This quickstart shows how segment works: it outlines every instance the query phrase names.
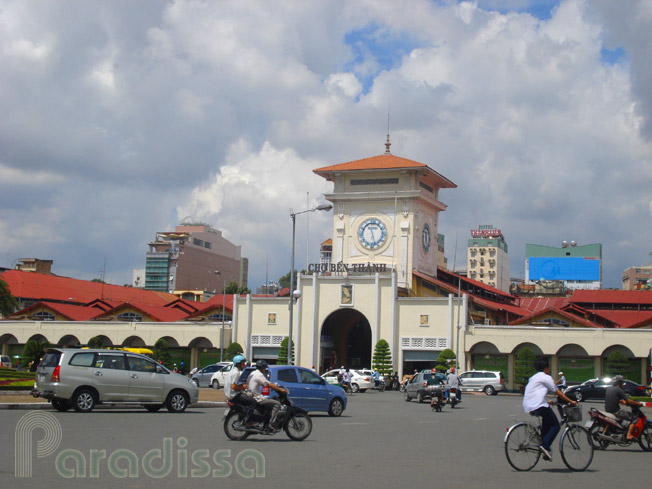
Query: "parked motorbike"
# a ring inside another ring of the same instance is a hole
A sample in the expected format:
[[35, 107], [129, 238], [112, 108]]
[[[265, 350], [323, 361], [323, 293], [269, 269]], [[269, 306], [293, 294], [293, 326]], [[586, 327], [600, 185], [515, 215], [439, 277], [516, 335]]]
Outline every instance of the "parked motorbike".
[[246, 439], [250, 435], [254, 434], [271, 436], [283, 430], [291, 440], [301, 441], [308, 437], [312, 430], [312, 421], [307, 411], [295, 405], [287, 394], [279, 392], [277, 398], [281, 405], [277, 419], [279, 429], [277, 430], [269, 426], [270, 413], [257, 405], [246, 425], [245, 420], [248, 408], [245, 406], [227, 401], [228, 409], [225, 414], [223, 428], [228, 438], [238, 441]]
[[589, 431], [591, 442], [596, 450], [605, 450], [610, 444], [614, 444], [625, 447], [637, 442], [644, 451], [652, 451], [652, 424], [642, 412], [638, 406], [631, 406], [633, 416], [631, 421], [635, 427], [633, 433], [634, 439], [627, 440], [628, 425], [621, 424], [617, 418], [610, 413], [593, 408], [589, 410], [590, 420], [586, 422], [586, 427]]
[[446, 402], [445, 399], [445, 388], [443, 385], [435, 386], [432, 391], [431, 400], [431, 409], [437, 412], [441, 412]]

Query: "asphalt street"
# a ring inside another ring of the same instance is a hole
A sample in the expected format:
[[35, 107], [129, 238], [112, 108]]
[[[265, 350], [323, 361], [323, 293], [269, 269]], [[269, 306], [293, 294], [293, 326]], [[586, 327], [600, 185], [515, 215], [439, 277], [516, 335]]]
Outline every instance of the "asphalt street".
[[[520, 406], [522, 398], [514, 396], [465, 395], [462, 404], [452, 410], [447, 406], [442, 413], [433, 412], [428, 405], [405, 401], [399, 392], [367, 392], [350, 396], [348, 408], [340, 418], [332, 418], [325, 414], [313, 414], [313, 433], [303, 442], [291, 442], [283, 432], [271, 437], [254, 437], [242, 442], [229, 441], [222, 431], [221, 418], [224, 408], [192, 409], [183, 414], [149, 413], [144, 410], [105, 409], [82, 415], [75, 412], [8, 410], [1, 412], [0, 437], [3, 443], [0, 471], [14, 488], [83, 487], [113, 488], [124, 482], [130, 487], [257, 488], [367, 487], [392, 488], [400, 487], [499, 488], [589, 487], [593, 489], [610, 488], [624, 485], [647, 485], [652, 454], [643, 452], [638, 445], [595, 453], [593, 463], [585, 473], [572, 473], [565, 467], [556, 449], [552, 463], [542, 461], [529, 473], [517, 473], [506, 462], [503, 445], [506, 428], [518, 420], [527, 419]], [[47, 413], [46, 419], [36, 419], [35, 413]], [[590, 407], [599, 403], [583, 403], [584, 413]], [[127, 469], [131, 464], [131, 477]]]

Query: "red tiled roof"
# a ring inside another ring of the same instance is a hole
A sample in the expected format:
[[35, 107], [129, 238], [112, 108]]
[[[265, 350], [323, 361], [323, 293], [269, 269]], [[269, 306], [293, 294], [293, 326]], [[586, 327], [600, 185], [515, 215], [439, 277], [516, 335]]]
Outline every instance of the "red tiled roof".
[[129, 303], [125, 302], [116, 307], [97, 316], [95, 319], [99, 319], [112, 316], [119, 314], [121, 310], [128, 309], [134, 309], [154, 320], [161, 322], [172, 322], [179, 321], [187, 317], [188, 313], [176, 308], [171, 308], [159, 305], [155, 305], [143, 303]]
[[560, 309], [569, 303], [569, 297], [518, 297], [517, 302], [518, 306], [532, 312], [537, 312], [546, 309], [555, 308]]
[[[218, 306], [222, 307], [224, 298], [224, 295], [220, 294], [214, 296], [204, 303], [202, 303], [202, 307], [197, 310], [203, 311], [211, 307]], [[224, 303], [224, 307], [225, 311], [233, 312], [233, 294], [226, 294], [226, 298]]]
[[172, 294], [129, 287], [125, 287], [45, 274], [15, 270], [10, 270], [0, 274], [1, 278], [7, 283], [13, 296], [20, 298], [35, 300], [45, 300], [84, 304], [100, 298], [106, 301], [123, 302], [137, 302], [145, 304], [162, 305], [178, 298]]
[[403, 169], [409, 168], [414, 169], [426, 169], [436, 175], [440, 181], [441, 186], [445, 188], [457, 188], [455, 184], [430, 168], [425, 164], [390, 154], [383, 154], [375, 156], [320, 168], [313, 170], [314, 173], [319, 174], [331, 172], [371, 170], [380, 170]]
[[532, 322], [545, 313], [549, 312], [553, 312], [574, 322], [579, 323], [587, 327], [594, 328], [603, 328], [603, 326], [579, 316], [577, 316], [566, 311], [555, 307], [550, 307], [545, 309], [541, 309], [532, 314], [510, 322], [509, 324], [512, 325], [527, 323]]
[[10, 318], [16, 318], [28, 315], [33, 311], [40, 308], [44, 308], [64, 316], [67, 320], [74, 321], [84, 321], [89, 320], [101, 314], [101, 312], [97, 308], [85, 306], [81, 306], [69, 304], [54, 303], [45, 301], [40, 301], [11, 315]]
[[570, 302], [576, 303], [615, 304], [641, 304], [652, 305], [652, 290], [614, 290], [605, 289], [601, 290], [575, 290], [570, 298]]
[[645, 325], [648, 323], [652, 324], [652, 311], [614, 310], [603, 310], [598, 309], [589, 311], [594, 315], [602, 317], [619, 325], [623, 328], [627, 328], [636, 327], [640, 325]]

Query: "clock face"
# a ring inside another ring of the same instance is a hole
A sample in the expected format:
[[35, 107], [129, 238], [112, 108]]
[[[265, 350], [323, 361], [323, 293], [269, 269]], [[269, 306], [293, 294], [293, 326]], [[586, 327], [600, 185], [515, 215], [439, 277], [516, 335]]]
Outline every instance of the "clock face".
[[423, 228], [422, 235], [422, 245], [425, 252], [428, 252], [431, 244], [431, 233], [429, 225], [425, 223]]
[[379, 248], [385, 243], [387, 236], [386, 227], [378, 218], [369, 218], [362, 223], [358, 231], [358, 238], [361, 245], [366, 248], [371, 250]]

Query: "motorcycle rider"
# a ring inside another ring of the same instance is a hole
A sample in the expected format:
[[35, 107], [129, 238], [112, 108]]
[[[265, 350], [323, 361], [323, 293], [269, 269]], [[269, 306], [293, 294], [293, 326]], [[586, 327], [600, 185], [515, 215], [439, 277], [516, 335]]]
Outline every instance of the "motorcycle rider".
[[269, 387], [277, 392], [287, 394], [287, 390], [268, 380], [265, 374], [268, 368], [268, 363], [264, 360], [258, 360], [256, 363], [256, 369], [253, 373], [249, 375], [247, 382], [257, 404], [264, 409], [271, 409], [271, 415], [269, 421], [269, 427], [274, 430], [278, 431], [277, 422], [278, 413], [281, 407], [281, 403], [277, 400], [264, 397], [261, 392], [263, 386]]
[[447, 381], [449, 390], [455, 389], [456, 397], [458, 402], [461, 402], [461, 391], [460, 386], [462, 383], [459, 377], [455, 372], [455, 367], [452, 367], [447, 377]]
[[550, 375], [550, 370], [549, 363], [547, 358], [537, 359], [534, 365], [537, 373], [530, 377], [526, 386], [522, 405], [525, 412], [536, 415], [541, 416], [542, 420], [542, 443], [539, 448], [545, 461], [552, 461], [551, 446], [560, 429], [559, 420], [552, 410], [546, 397], [549, 392], [553, 392], [560, 398], [572, 405], [578, 404], [565, 395], [562, 391], [558, 389], [553, 379]]
[[616, 375], [612, 380], [612, 385], [607, 388], [605, 395], [605, 411], [612, 414], [624, 425], [629, 424], [627, 435], [627, 440], [633, 440], [634, 423], [630, 422], [633, 414], [629, 411], [621, 408], [621, 405], [642, 406], [642, 404], [629, 398], [623, 389], [624, 379], [623, 375]]
[[248, 408], [244, 423], [247, 424], [255, 406], [256, 402], [252, 396], [247, 391], [247, 384], [238, 384], [242, 371], [246, 365], [246, 358], [242, 355], [236, 355], [233, 359], [233, 363], [234, 367], [230, 370], [225, 379], [224, 392], [227, 399], [236, 404], [244, 405]]
[[567, 382], [563, 372], [561, 371], [560, 370], [557, 384], [558, 388], [563, 391], [567, 388]]

